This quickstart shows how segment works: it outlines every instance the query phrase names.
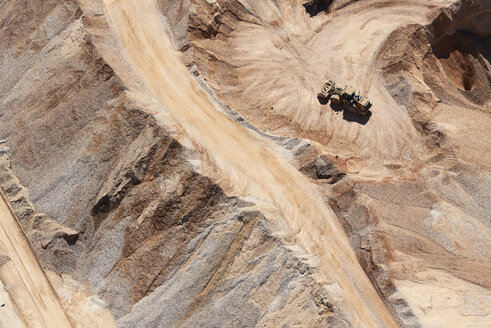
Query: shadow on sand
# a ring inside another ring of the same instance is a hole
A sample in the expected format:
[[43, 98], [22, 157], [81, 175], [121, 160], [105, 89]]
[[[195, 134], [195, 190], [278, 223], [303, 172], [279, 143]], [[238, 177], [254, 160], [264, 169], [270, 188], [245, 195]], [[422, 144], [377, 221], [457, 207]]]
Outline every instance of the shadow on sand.
[[315, 16], [321, 12], [327, 10], [333, 1], [334, 0], [314, 0], [303, 4], [303, 5], [306, 11], [310, 16], [310, 17], [314, 17]]
[[366, 125], [369, 120], [370, 120], [372, 113], [370, 110], [366, 115], [362, 115], [350, 112], [349, 110], [345, 110], [343, 106], [339, 104], [335, 104], [331, 102], [330, 105], [331, 109], [335, 111], [335, 112], [339, 112], [343, 111], [343, 119], [349, 122], [355, 122], [362, 125]]

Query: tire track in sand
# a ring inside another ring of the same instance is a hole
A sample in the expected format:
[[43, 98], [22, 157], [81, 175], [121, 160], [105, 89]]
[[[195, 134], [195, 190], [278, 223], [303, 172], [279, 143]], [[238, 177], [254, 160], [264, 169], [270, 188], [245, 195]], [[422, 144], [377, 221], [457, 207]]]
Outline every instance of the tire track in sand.
[[46, 277], [44, 272], [31, 249], [29, 243], [3, 195], [0, 192], [0, 255], [5, 255], [4, 260], [0, 259], [0, 278], [5, 286], [6, 293], [0, 290], [0, 297], [9, 298], [1, 301], [7, 305], [0, 309], [6, 313], [0, 312], [0, 327], [18, 327], [67, 328], [72, 327], [60, 303], [57, 295]]
[[158, 10], [158, 4], [153, 0], [106, 0], [106, 7], [110, 21], [130, 62], [148, 87], [190, 139], [205, 151], [214, 162], [221, 175], [227, 178], [239, 194], [254, 196], [266, 204], [273, 204], [287, 223], [287, 231], [292, 237], [291, 243], [300, 245], [306, 252], [318, 256], [320, 273], [340, 286], [344, 295], [342, 308], [354, 327], [397, 327], [393, 319], [359, 264], [344, 232], [331, 209], [325, 205], [322, 197], [315, 186], [283, 158], [268, 151], [245, 129], [217, 110], [183, 65], [174, 49], [163, 20]]

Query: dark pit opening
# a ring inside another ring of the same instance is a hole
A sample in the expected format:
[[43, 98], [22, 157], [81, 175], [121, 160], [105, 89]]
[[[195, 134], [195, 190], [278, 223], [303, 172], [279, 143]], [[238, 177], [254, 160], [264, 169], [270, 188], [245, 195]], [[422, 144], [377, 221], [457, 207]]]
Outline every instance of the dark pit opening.
[[306, 11], [310, 16], [311, 17], [313, 17], [324, 11], [328, 10], [333, 0], [311, 0], [303, 5]]
[[470, 31], [458, 30], [453, 35], [445, 36], [437, 41], [432, 46], [433, 53], [440, 62], [450, 82], [463, 91], [471, 91], [478, 85], [489, 82], [483, 79], [484, 74], [479, 74], [484, 70], [488, 70], [485, 61], [490, 62], [490, 47], [487, 39], [482, 38]]

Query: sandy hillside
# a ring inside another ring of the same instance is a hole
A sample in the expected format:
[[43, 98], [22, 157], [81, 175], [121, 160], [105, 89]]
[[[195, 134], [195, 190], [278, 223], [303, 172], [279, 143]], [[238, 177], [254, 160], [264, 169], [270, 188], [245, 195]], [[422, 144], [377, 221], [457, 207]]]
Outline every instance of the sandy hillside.
[[[367, 1], [334, 0], [312, 5], [300, 0], [141, 0], [74, 0], [33, 2], [8, 0], [0, 3], [1, 40], [0, 127], [0, 186], [6, 202], [2, 214], [0, 274], [1, 325], [25, 327], [239, 327], [486, 327], [491, 325], [491, 256], [490, 249], [491, 125], [491, 5], [487, 0]], [[354, 86], [374, 103], [368, 116], [357, 115], [316, 97], [326, 79]], [[10, 271], [22, 271], [27, 260], [34, 269], [20, 281]], [[47, 313], [40, 308], [39, 296], [54, 304]], [[30, 245], [7, 243], [13, 234]]]

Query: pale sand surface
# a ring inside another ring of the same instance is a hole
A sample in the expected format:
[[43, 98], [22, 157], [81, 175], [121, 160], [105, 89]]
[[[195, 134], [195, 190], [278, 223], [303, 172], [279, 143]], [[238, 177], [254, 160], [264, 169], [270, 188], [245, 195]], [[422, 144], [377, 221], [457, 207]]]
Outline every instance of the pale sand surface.
[[5, 328], [16, 327], [45, 327], [49, 328], [64, 327], [72, 327], [62, 307], [56, 294], [31, 250], [29, 245], [20, 227], [16, 221], [3, 197], [0, 197], [0, 251], [4, 259], [0, 268], [0, 280], [4, 281], [0, 291], [0, 302], [7, 305], [0, 309], [0, 322]]
[[320, 272], [330, 281], [340, 286], [343, 292], [348, 317], [360, 327], [396, 327], [394, 321], [359, 264], [343, 230], [331, 209], [326, 206], [315, 186], [304, 176], [285, 160], [265, 148], [244, 128], [236, 124], [224, 114], [218, 111], [181, 63], [169, 37], [158, 10], [156, 1], [107, 1], [107, 9], [113, 26], [117, 33], [129, 59], [148, 87], [156, 96], [194, 143], [203, 149], [214, 162], [219, 171], [234, 187], [237, 192], [243, 195], [253, 195], [264, 203], [273, 205], [288, 224], [282, 228], [293, 237], [292, 243], [302, 246], [305, 252], [318, 255]]

